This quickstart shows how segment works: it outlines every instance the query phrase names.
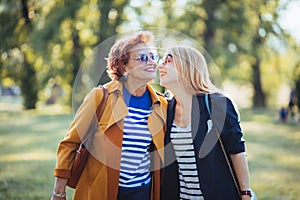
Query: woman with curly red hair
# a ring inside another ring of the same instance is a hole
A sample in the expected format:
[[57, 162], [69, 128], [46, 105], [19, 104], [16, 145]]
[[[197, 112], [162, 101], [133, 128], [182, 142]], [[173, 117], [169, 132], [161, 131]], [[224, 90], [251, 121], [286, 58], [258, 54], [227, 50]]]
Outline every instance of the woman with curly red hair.
[[[163, 152], [164, 125], [166, 120], [166, 109], [167, 103], [162, 95], [158, 95], [148, 82], [155, 79], [158, 55], [155, 48], [153, 35], [147, 31], [141, 31], [128, 37], [119, 39], [111, 48], [107, 61], [107, 71], [112, 81], [104, 85], [108, 93], [105, 109], [98, 123], [99, 127], [93, 139], [93, 146], [89, 149], [90, 155], [84, 170], [76, 187], [73, 199], [82, 200], [118, 199], [122, 200], [159, 199], [160, 185], [160, 165], [164, 159]], [[94, 88], [86, 97], [78, 110], [72, 123], [65, 137], [59, 144], [57, 155], [57, 162], [54, 173], [56, 178], [52, 200], [66, 199], [65, 191], [76, 149], [81, 142], [81, 137], [85, 132], [88, 123], [104, 95], [102, 89]]]

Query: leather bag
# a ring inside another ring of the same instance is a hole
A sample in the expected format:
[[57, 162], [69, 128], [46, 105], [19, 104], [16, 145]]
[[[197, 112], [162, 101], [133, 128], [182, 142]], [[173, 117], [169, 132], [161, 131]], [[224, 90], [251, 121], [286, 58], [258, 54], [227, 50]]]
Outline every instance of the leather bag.
[[98, 129], [98, 122], [100, 119], [105, 108], [106, 103], [108, 95], [107, 89], [100, 85], [98, 87], [102, 88], [104, 94], [102, 99], [98, 106], [96, 111], [97, 121], [93, 119], [80, 145], [76, 151], [76, 153], [73, 164], [71, 170], [71, 176], [67, 183], [67, 187], [68, 186], [75, 189], [79, 180], [84, 169], [88, 159], [89, 153], [88, 149], [86, 149], [87, 146], [91, 146], [93, 138], [95, 133]]

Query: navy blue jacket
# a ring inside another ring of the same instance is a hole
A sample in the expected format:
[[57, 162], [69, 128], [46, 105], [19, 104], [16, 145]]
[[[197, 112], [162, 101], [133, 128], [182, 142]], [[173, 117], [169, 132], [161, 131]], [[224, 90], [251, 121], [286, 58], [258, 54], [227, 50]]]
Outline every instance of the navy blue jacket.
[[[193, 96], [192, 113], [192, 134], [194, 145], [201, 190], [205, 200], [233, 200], [240, 199], [238, 195], [223, 152], [220, 144], [217, 138], [217, 132], [213, 130], [208, 132], [208, 126], [207, 121], [212, 118], [215, 127], [221, 130], [221, 138], [226, 150], [227, 154], [236, 154], [245, 151], [244, 141], [242, 138], [242, 132], [238, 115], [230, 99], [220, 94], [211, 94], [209, 97], [209, 106], [210, 104], [211, 118], [206, 107], [204, 95]], [[161, 170], [163, 171], [161, 190], [161, 200], [174, 200], [179, 199], [178, 165], [176, 159], [173, 147], [171, 143], [170, 134], [171, 126], [173, 122], [176, 100], [174, 99], [169, 101], [167, 115], [167, 130], [165, 138], [165, 168]]]

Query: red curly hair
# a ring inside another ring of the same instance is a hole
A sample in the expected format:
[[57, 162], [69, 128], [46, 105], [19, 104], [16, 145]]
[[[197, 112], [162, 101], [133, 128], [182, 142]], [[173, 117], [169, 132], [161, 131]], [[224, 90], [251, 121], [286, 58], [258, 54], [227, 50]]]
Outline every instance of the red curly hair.
[[124, 66], [128, 63], [129, 57], [129, 53], [132, 48], [137, 45], [143, 43], [145, 44], [150, 42], [154, 42], [154, 37], [152, 33], [148, 31], [140, 31], [135, 34], [127, 37], [122, 38], [115, 42], [115, 44], [111, 47], [108, 58], [107, 59], [107, 72], [109, 76], [112, 80], [117, 80], [117, 81], [123, 76], [126, 71]]

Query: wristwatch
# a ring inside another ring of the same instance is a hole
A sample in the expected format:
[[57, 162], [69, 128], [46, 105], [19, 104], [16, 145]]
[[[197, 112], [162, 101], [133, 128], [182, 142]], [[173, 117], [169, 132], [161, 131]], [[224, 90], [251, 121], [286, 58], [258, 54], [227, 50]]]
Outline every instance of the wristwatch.
[[250, 188], [249, 190], [245, 190], [241, 191], [241, 195], [243, 196], [244, 195], [249, 195], [250, 197], [254, 196], [252, 195], [252, 191]]
[[61, 192], [63, 193], [54, 193], [53, 192], [52, 197], [65, 198], [66, 198], [66, 192]]

